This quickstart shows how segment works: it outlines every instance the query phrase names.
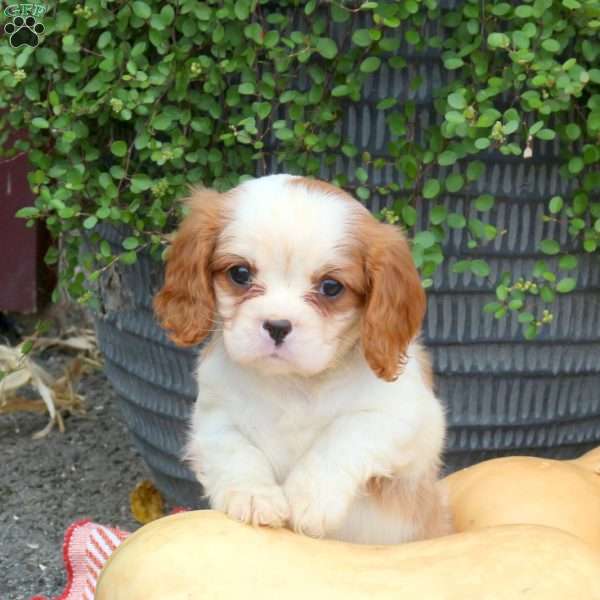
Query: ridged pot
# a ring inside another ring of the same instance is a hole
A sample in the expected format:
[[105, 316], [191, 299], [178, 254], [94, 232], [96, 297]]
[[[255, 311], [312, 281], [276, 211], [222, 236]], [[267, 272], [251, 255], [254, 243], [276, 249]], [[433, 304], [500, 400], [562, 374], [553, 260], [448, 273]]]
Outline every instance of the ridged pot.
[[[438, 392], [447, 407], [449, 430], [445, 459], [448, 472], [493, 456], [519, 454], [570, 458], [600, 443], [600, 268], [598, 259], [569, 246], [566, 226], [542, 220], [547, 201], [551, 196], [568, 194], [568, 183], [559, 176], [558, 144], [537, 144], [530, 160], [491, 153], [478, 157], [486, 163], [486, 176], [457, 193], [439, 198], [448, 210], [479, 218], [469, 201], [484, 192], [494, 195], [497, 203], [486, 219], [507, 233], [479, 248], [469, 250], [465, 230], [452, 230], [444, 245], [447, 259], [435, 275], [433, 285], [428, 294], [428, 309], [422, 337], [432, 353]], [[151, 309], [152, 296], [162, 279], [162, 266], [143, 255], [135, 266], [121, 267], [102, 282], [103, 311], [97, 318], [98, 339], [105, 358], [107, 375], [122, 399], [122, 411], [134, 439], [161, 489], [178, 504], [198, 505], [201, 492], [190, 471], [178, 459], [196, 392], [193, 373], [196, 351], [175, 348], [156, 324]], [[399, 72], [383, 67], [365, 86], [362, 105], [349, 107], [339, 125], [345, 139], [376, 156], [385, 155], [389, 140], [384, 114], [375, 108], [379, 99], [391, 97], [416, 102], [418, 118], [415, 136], [423, 136], [427, 126], [436, 118], [432, 105], [433, 89], [446, 83], [449, 76], [436, 55], [411, 55], [408, 48], [401, 49], [410, 66]], [[536, 260], [544, 258], [551, 267], [557, 263], [539, 253], [538, 243], [549, 236], [557, 239], [579, 258], [576, 289], [572, 294], [559, 295], [552, 308], [556, 318], [535, 341], [524, 341], [517, 318], [511, 314], [498, 322], [482, 308], [495, 298], [495, 283], [502, 272], [509, 270], [514, 277], [529, 275]], [[491, 275], [486, 280], [452, 272], [453, 262], [467, 258], [483, 258], [491, 265]], [[323, 168], [322, 179], [344, 171], [351, 179], [357, 163], [341, 155], [335, 168]], [[399, 178], [391, 167], [369, 176], [375, 186]], [[418, 204], [418, 228], [427, 227], [428, 202]], [[102, 234], [120, 249], [120, 232], [105, 228]], [[410, 81], [419, 75], [426, 81], [417, 92], [411, 91]], [[383, 199], [373, 195], [368, 205], [373, 211], [383, 207]], [[445, 177], [452, 169], [437, 168], [430, 176]], [[268, 172], [283, 171], [274, 161], [266, 166]]]

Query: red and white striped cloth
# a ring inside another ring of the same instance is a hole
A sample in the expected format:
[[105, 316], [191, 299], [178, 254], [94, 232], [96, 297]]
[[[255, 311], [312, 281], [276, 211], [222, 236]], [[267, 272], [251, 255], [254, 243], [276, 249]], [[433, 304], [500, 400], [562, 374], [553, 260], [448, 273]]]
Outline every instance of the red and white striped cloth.
[[[130, 534], [117, 528], [108, 527], [94, 523], [89, 520], [82, 520], [74, 523], [69, 527], [65, 535], [63, 546], [63, 555], [67, 576], [67, 583], [64, 592], [53, 600], [94, 600], [96, 585], [102, 568], [112, 553]], [[51, 600], [43, 596], [35, 596], [30, 600]]]

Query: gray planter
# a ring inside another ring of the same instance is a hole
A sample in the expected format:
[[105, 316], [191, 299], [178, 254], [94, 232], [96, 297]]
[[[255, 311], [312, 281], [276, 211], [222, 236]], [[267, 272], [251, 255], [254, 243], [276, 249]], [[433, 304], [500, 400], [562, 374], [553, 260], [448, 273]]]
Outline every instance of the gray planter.
[[[597, 259], [571, 248], [579, 257], [576, 292], [558, 298], [553, 308], [557, 318], [535, 342], [524, 342], [514, 316], [497, 322], [481, 308], [495, 297], [493, 284], [500, 272], [528, 275], [534, 262], [541, 257], [537, 249], [540, 240], [549, 237], [568, 242], [566, 227], [542, 220], [545, 204], [552, 195], [568, 193], [568, 183], [559, 177], [558, 144], [537, 144], [530, 160], [489, 153], [482, 157], [488, 168], [482, 180], [440, 200], [450, 210], [477, 216], [468, 201], [484, 192], [496, 196], [496, 206], [486, 219], [508, 233], [479, 249], [469, 249], [463, 230], [452, 230], [444, 246], [448, 259], [436, 274], [428, 298], [428, 310], [423, 336], [433, 355], [439, 394], [448, 406], [449, 432], [446, 457], [447, 470], [453, 470], [483, 459], [506, 454], [528, 454], [569, 458], [600, 442], [600, 267]], [[122, 398], [123, 413], [133, 437], [164, 492], [180, 504], [197, 505], [201, 493], [191, 473], [178, 459], [196, 391], [192, 376], [195, 352], [174, 348], [155, 323], [151, 310], [151, 296], [161, 280], [160, 266], [143, 256], [138, 265], [118, 271], [103, 289], [105, 314], [97, 319], [98, 338], [106, 360], [106, 373]], [[363, 105], [349, 107], [338, 127], [347, 139], [376, 156], [385, 155], [389, 141], [384, 114], [375, 108], [379, 99], [390, 97], [415, 101], [419, 117], [415, 135], [421, 137], [436, 117], [432, 105], [433, 91], [450, 78], [436, 55], [414, 55], [409, 47], [400, 49], [411, 67], [400, 72], [382, 68], [365, 87]], [[459, 258], [485, 258], [493, 269], [489, 280], [474, 279], [470, 274], [453, 274], [450, 267]], [[352, 180], [356, 162], [341, 157], [334, 167], [321, 170], [324, 180], [344, 171]], [[383, 172], [369, 174], [374, 185], [395, 180], [400, 176], [391, 167]], [[428, 224], [427, 201], [418, 206], [418, 227]], [[416, 92], [410, 91], [410, 80], [421, 75], [427, 82]], [[381, 209], [383, 199], [374, 196], [368, 208]], [[105, 234], [115, 245], [119, 245], [118, 234], [112, 230]], [[272, 161], [265, 169], [269, 172], [282, 172], [282, 168]], [[449, 169], [438, 168], [431, 176], [446, 175]], [[431, 23], [428, 35], [439, 34]]]

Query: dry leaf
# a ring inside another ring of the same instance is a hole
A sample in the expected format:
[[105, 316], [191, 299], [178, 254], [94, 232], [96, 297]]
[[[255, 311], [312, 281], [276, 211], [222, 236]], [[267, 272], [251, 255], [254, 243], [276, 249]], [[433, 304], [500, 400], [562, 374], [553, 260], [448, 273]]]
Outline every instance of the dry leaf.
[[31, 379], [31, 374], [27, 368], [21, 368], [6, 375], [0, 382], [0, 396], [9, 392], [11, 392], [19, 388], [28, 383]]
[[48, 434], [56, 424], [60, 431], [64, 431], [64, 424], [60, 410], [66, 410], [73, 412], [82, 410], [84, 398], [75, 392], [75, 388], [81, 376], [86, 373], [101, 367], [100, 356], [96, 346], [95, 334], [92, 329], [76, 330], [71, 329], [70, 333], [78, 333], [65, 338], [45, 338], [32, 336], [29, 340], [35, 350], [56, 346], [62, 347], [77, 351], [78, 355], [66, 365], [63, 375], [57, 378], [31, 358], [32, 351], [25, 355], [21, 352], [21, 346], [11, 347], [0, 344], [0, 370], [7, 374], [0, 380], [0, 414], [22, 410], [39, 411], [40, 400], [26, 400], [21, 396], [17, 396], [15, 391], [28, 384], [35, 390], [41, 399], [49, 415], [49, 421], [44, 429], [34, 434], [34, 438], [42, 437]]
[[164, 500], [152, 481], [148, 480], [141, 480], [130, 494], [130, 506], [131, 512], [136, 521], [142, 524], [146, 524], [163, 516], [164, 516]]

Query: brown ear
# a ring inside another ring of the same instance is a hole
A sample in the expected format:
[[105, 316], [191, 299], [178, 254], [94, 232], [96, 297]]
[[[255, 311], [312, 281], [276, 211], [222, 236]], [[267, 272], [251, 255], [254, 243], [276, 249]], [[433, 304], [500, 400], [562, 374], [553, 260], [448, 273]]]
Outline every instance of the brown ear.
[[394, 381], [401, 371], [409, 343], [418, 334], [425, 314], [426, 302], [425, 294], [406, 239], [401, 230], [396, 226], [379, 223], [373, 220], [367, 226], [364, 250], [365, 256], [364, 260], [367, 295], [363, 317], [361, 335], [364, 354], [369, 365], [377, 376], [387, 381]]
[[189, 346], [199, 343], [214, 329], [215, 299], [210, 262], [213, 255], [218, 237], [223, 227], [222, 197], [218, 192], [206, 189], [200, 189], [194, 191], [187, 203], [190, 210], [179, 228], [167, 253], [164, 285], [154, 298], [154, 310], [161, 324], [169, 333], [169, 337], [179, 346]]

